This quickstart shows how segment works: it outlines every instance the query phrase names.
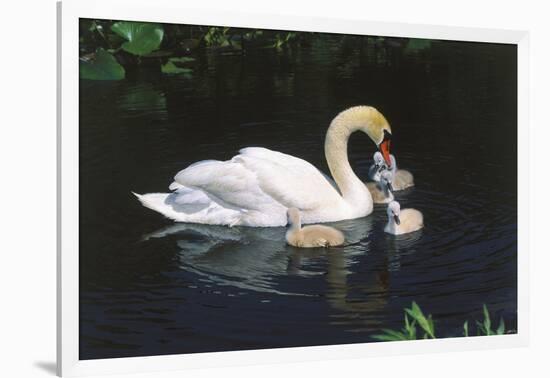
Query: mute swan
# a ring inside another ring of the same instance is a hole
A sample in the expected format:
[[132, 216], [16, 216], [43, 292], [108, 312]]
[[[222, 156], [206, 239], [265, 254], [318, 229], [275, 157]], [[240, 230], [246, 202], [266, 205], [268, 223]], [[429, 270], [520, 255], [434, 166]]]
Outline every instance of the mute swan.
[[393, 201], [389, 203], [387, 208], [388, 222], [383, 230], [386, 232], [394, 235], [398, 235], [417, 231], [423, 227], [423, 216], [421, 212], [415, 209], [405, 209], [401, 210], [399, 202]]
[[371, 182], [365, 183], [372, 197], [375, 204], [379, 204], [388, 203], [393, 201], [394, 197], [392, 193], [393, 189], [392, 185], [393, 175], [391, 171], [385, 170], [380, 174], [380, 180], [377, 182]]
[[292, 207], [301, 208], [303, 223], [327, 222], [358, 218], [369, 215], [373, 209], [372, 198], [368, 190], [353, 171], [348, 161], [347, 150], [348, 139], [353, 132], [361, 131], [367, 134], [381, 152], [387, 164], [391, 166], [390, 153], [391, 127], [379, 111], [369, 106], [356, 106], [343, 111], [333, 119], [327, 131], [324, 146], [327, 163], [337, 187], [311, 164], [297, 157], [259, 147], [249, 147], [240, 150], [238, 155], [227, 161], [206, 160], [194, 163], [178, 173], [169, 188], [173, 193], [135, 194], [143, 205], [175, 221], [218, 225], [264, 227], [286, 226], [287, 222], [286, 209]]
[[288, 244], [296, 247], [307, 248], [324, 247], [339, 246], [343, 244], [345, 239], [343, 233], [336, 229], [335, 228], [322, 225], [313, 225], [302, 228], [300, 211], [296, 208], [291, 208], [287, 210], [289, 229], [286, 233], [285, 237]]

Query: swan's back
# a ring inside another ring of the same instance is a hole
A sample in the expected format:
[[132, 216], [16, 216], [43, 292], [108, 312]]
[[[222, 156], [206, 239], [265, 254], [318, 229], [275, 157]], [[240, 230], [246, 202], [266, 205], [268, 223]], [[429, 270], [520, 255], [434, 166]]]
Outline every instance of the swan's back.
[[399, 216], [401, 222], [399, 226], [400, 233], [405, 233], [412, 232], [416, 231], [420, 229], [424, 226], [423, 218], [423, 214], [419, 211], [415, 209], [410, 208], [408, 209], [402, 209]]
[[414, 179], [412, 173], [406, 170], [399, 169], [394, 173], [394, 178], [392, 184], [393, 187], [395, 191], [402, 190], [414, 186]]
[[227, 161], [210, 160], [198, 162], [189, 166], [178, 173], [169, 188], [175, 192], [167, 194], [155, 194], [137, 195], [143, 205], [161, 213], [173, 220], [184, 222], [225, 225], [238, 225], [262, 227], [286, 225], [286, 208], [297, 207], [301, 209], [304, 223], [324, 222], [340, 220], [338, 210], [344, 207], [342, 197], [331, 181], [312, 165], [304, 160], [264, 148], [252, 147], [242, 149], [238, 155]]
[[239, 163], [256, 174], [260, 188], [267, 194], [288, 208], [296, 207], [301, 209], [305, 222], [307, 222], [307, 211], [321, 208], [328, 203], [336, 202], [341, 200], [341, 196], [330, 180], [314, 166], [305, 160], [283, 153], [259, 147], [249, 147], [240, 150], [238, 155], [231, 160]]
[[308, 222], [307, 214], [308, 210], [315, 210], [342, 199], [340, 194], [319, 170], [305, 160], [264, 148], [252, 147], [240, 150], [240, 154], [225, 162], [213, 161], [204, 164], [194, 165], [183, 170], [176, 175], [175, 181], [184, 186], [200, 189], [234, 207], [245, 210], [257, 210], [273, 203], [279, 204], [282, 208], [299, 207], [304, 215], [304, 222]]
[[379, 186], [379, 182], [369, 182], [365, 184], [371, 195], [374, 203], [379, 204], [387, 203], [391, 202], [394, 198], [391, 192], [390, 191], [388, 197]]

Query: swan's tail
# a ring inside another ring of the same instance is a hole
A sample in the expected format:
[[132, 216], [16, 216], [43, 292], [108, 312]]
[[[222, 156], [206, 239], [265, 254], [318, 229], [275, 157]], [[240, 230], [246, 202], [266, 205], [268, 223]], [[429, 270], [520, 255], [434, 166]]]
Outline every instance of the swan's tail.
[[133, 192], [131, 193], [136, 196], [143, 206], [157, 212], [174, 221], [182, 222], [206, 224], [229, 225], [231, 226], [240, 224], [241, 214], [238, 210], [224, 208], [212, 200], [206, 200], [204, 195], [195, 191], [190, 191], [186, 189], [169, 193], [156, 193], [140, 194]]
[[176, 220], [176, 215], [172, 207], [166, 203], [169, 195], [169, 193], [159, 193], [139, 194], [134, 192], [130, 192], [135, 196], [136, 196], [143, 206], [150, 209], [160, 213], [167, 217], [171, 219]]

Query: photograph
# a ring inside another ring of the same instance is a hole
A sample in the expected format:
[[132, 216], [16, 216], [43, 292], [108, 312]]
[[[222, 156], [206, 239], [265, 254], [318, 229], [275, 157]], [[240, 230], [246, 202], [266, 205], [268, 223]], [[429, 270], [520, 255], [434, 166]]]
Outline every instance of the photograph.
[[78, 48], [78, 203], [78, 287], [78, 358], [88, 360], [298, 347], [375, 343], [414, 340], [498, 336], [518, 333], [518, 44], [237, 27], [229, 25], [204, 25], [80, 18]]

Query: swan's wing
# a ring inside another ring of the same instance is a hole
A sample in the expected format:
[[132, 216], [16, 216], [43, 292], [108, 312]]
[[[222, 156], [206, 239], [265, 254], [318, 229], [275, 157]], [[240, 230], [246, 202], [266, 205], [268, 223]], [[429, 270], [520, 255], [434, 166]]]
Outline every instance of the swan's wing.
[[[178, 200], [184, 202], [188, 199], [195, 201], [199, 201], [204, 200], [204, 195], [227, 208], [232, 208], [236, 210], [260, 210], [265, 206], [273, 203], [273, 199], [264, 193], [261, 189], [255, 173], [239, 163], [232, 161], [216, 161], [210, 160], [193, 164], [180, 172], [174, 177], [175, 182], [170, 187], [183, 192], [178, 196]], [[177, 186], [183, 186], [187, 190], [191, 189], [198, 190], [202, 193], [195, 198], [194, 192], [189, 194]]]
[[196, 163], [179, 172], [175, 177], [175, 183], [170, 186], [175, 189], [180, 185], [188, 188], [199, 189], [225, 206], [241, 210], [264, 210], [268, 207], [274, 206], [295, 207], [302, 209], [314, 209], [339, 198], [339, 194], [329, 181], [319, 170], [309, 163], [296, 157], [262, 148], [244, 148], [239, 154], [229, 161], [208, 161]]
[[340, 195], [333, 181], [329, 179], [313, 165], [302, 159], [286, 154], [259, 147], [251, 147], [240, 150], [238, 155], [231, 160], [238, 162], [256, 174], [261, 190], [286, 207], [296, 207], [302, 210], [314, 209], [340, 199]]

